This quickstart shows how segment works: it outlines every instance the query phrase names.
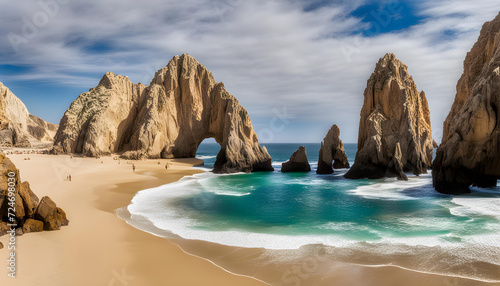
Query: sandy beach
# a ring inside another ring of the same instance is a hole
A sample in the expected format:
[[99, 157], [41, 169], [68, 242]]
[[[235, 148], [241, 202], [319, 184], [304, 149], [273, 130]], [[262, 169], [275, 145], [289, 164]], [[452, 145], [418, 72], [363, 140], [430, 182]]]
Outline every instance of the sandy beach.
[[[186, 175], [200, 172], [190, 167], [201, 162], [195, 159], [177, 160], [173, 161], [167, 172], [164, 167], [168, 160], [153, 160], [134, 162], [137, 168], [135, 174], [130, 164], [123, 160], [119, 163], [110, 157], [94, 158], [81, 158], [65, 156], [29, 155], [31, 160], [24, 160], [28, 155], [9, 155], [11, 159], [20, 170], [23, 181], [29, 181], [35, 193], [40, 197], [48, 195], [61, 207], [65, 210], [70, 221], [70, 225], [58, 231], [25, 234], [17, 239], [18, 268], [17, 279], [8, 278], [5, 268], [1, 270], [0, 285], [176, 285], [266, 285], [251, 278], [235, 276], [206, 260], [186, 254], [178, 246], [163, 239], [133, 228], [117, 217], [114, 210], [127, 205], [137, 191], [175, 181]], [[0, 252], [2, 259], [7, 257], [7, 249], [3, 248]], [[5, 245], [8, 236], [2, 236], [0, 240]], [[66, 175], [72, 175], [72, 182], [66, 181]]]

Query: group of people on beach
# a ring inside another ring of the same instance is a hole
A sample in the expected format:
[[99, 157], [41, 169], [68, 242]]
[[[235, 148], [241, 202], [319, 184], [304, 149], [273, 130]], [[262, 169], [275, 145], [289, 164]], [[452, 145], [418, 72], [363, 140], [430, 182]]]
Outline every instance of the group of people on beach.
[[10, 155], [15, 154], [19, 155], [24, 154], [49, 154], [49, 150], [35, 150], [17, 151], [19, 150], [14, 151], [0, 150], [6, 155]]

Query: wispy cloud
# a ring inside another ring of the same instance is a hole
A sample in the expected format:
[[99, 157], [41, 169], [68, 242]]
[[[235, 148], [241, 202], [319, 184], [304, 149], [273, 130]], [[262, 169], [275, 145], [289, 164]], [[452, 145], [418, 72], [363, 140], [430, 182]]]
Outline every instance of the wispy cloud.
[[[33, 22], [33, 17], [45, 9], [34, 1], [3, 1], [0, 5], [0, 63], [32, 67], [27, 73], [10, 75], [6, 79], [25, 81], [40, 80], [56, 84], [91, 88], [107, 70], [126, 75], [136, 82], [148, 83], [156, 70], [166, 65], [171, 57], [177, 54], [190, 53], [212, 71], [217, 81], [222, 81], [248, 110], [253, 120], [261, 123], [273, 116], [273, 109], [287, 107], [288, 112], [296, 115], [296, 120], [307, 120], [318, 135], [306, 141], [320, 141], [331, 124], [337, 123], [341, 128], [344, 141], [355, 142], [364, 88], [377, 60], [387, 52], [393, 52], [407, 65], [419, 88], [425, 90], [430, 104], [435, 138], [441, 136], [441, 125], [453, 101], [456, 83], [462, 71], [462, 61], [477, 37], [481, 24], [494, 18], [500, 8], [498, 1], [423, 1], [414, 5], [410, 12], [424, 19], [406, 29], [366, 37], [363, 30], [373, 28], [374, 23], [366, 23], [350, 13], [370, 1], [340, 1], [331, 3], [292, 0], [256, 1], [234, 0], [152, 1], [112, 0], [107, 1], [91, 0], [83, 2], [64, 0], [58, 10], [26, 43], [20, 44], [16, 54], [7, 36], [10, 32], [21, 35], [26, 20]], [[288, 128], [276, 137], [275, 141], [303, 141], [292, 122]], [[51, 3], [62, 0], [41, 0], [42, 3]], [[397, 16], [390, 21], [402, 21]], [[76, 94], [68, 94], [68, 98], [75, 98]], [[381, 8], [391, 3], [384, 1]]]

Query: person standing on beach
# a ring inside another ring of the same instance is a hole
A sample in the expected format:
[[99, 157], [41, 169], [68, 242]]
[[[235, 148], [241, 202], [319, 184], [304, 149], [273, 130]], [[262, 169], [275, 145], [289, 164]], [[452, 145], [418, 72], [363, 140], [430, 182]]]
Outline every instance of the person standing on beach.
[[135, 164], [132, 165], [133, 172], [135, 172], [136, 166], [135, 168]]

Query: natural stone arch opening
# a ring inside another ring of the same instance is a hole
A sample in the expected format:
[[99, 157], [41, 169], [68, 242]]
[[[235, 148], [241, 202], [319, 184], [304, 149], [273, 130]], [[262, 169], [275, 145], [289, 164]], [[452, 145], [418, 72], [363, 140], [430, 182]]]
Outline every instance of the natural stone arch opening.
[[216, 158], [219, 153], [220, 153], [221, 149], [221, 145], [212, 137], [208, 137], [203, 140], [197, 147], [195, 156], [196, 158], [204, 161], [204, 166], [208, 168], [213, 167], [215, 164]]

